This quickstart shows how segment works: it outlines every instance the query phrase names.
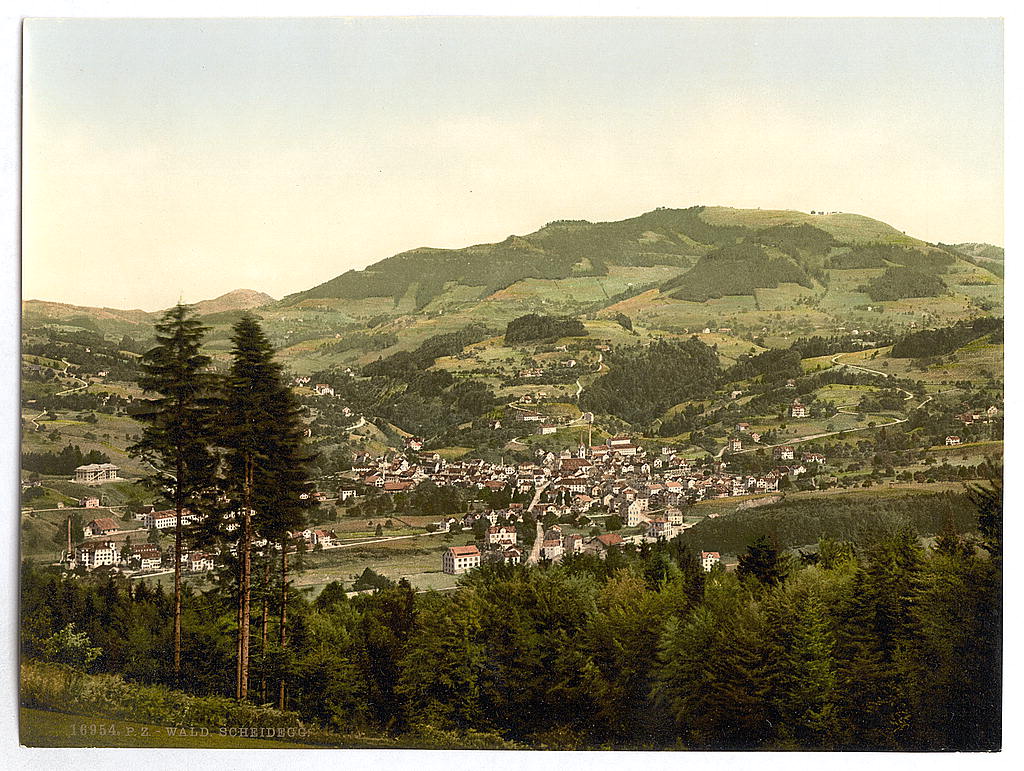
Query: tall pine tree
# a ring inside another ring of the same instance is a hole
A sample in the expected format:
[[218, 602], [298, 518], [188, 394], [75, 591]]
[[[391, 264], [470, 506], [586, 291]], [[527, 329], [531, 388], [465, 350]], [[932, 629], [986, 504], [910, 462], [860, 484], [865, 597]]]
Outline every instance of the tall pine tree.
[[[226, 471], [224, 489], [228, 498], [237, 546], [238, 626], [236, 680], [236, 698], [247, 698], [250, 663], [250, 636], [252, 545], [256, 535], [282, 546], [282, 582], [286, 582], [287, 550], [287, 532], [301, 527], [306, 503], [299, 496], [309, 488], [307, 467], [310, 457], [303, 446], [303, 429], [299, 407], [284, 379], [281, 365], [273, 360], [274, 351], [255, 318], [246, 313], [233, 327], [232, 363], [225, 385], [221, 443], [225, 450]], [[281, 637], [283, 642], [286, 616], [283, 603], [281, 619]]]
[[143, 354], [141, 361], [142, 373], [139, 382], [144, 392], [157, 394], [156, 398], [147, 400], [134, 417], [146, 424], [139, 441], [130, 448], [131, 453], [146, 462], [154, 471], [142, 481], [172, 501], [176, 514], [174, 554], [174, 616], [173, 620], [174, 674], [176, 683], [181, 677], [181, 557], [183, 549], [183, 513], [188, 509], [197, 512], [200, 505], [213, 489], [218, 460], [212, 449], [215, 377], [208, 371], [210, 359], [199, 351], [206, 331], [191, 308], [180, 303], [167, 311], [156, 325], [156, 345]]

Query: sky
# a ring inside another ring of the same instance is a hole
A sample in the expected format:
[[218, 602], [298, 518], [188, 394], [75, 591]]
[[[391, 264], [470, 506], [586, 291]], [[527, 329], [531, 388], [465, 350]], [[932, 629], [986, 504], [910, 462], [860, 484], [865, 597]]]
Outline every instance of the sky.
[[1003, 243], [1003, 46], [1001, 21], [981, 19], [518, 19], [450, 18], [271, 20], [29, 20], [24, 35], [22, 206], [23, 297], [85, 305], [154, 310], [247, 287], [281, 297], [416, 246], [458, 247], [528, 233], [555, 219], [619, 220], [662, 206], [716, 205], [854, 212], [877, 218], [926, 241]]

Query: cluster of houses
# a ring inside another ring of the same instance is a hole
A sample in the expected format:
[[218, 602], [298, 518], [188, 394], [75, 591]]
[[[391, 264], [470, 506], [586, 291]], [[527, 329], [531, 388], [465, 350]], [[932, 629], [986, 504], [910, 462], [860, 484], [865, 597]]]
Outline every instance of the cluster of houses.
[[[127, 571], [155, 571], [164, 568], [173, 568], [173, 552], [162, 553], [158, 545], [144, 541], [133, 543], [132, 536], [144, 536], [146, 531], [138, 528], [123, 529], [113, 518], [101, 517], [89, 521], [83, 528], [85, 540], [66, 551], [63, 562], [71, 569], [79, 567], [91, 570], [98, 567], [111, 566]], [[182, 571], [189, 573], [204, 573], [213, 569], [213, 555], [204, 551], [192, 550], [181, 553]], [[151, 521], [165, 522], [167, 515], [175, 512], [149, 512], [143, 515]]]
[[[523, 551], [516, 545], [517, 537], [516, 529], [508, 524], [488, 527], [483, 543], [448, 547], [442, 555], [442, 571], [449, 574], [462, 574], [489, 562], [502, 562], [506, 564], [520, 564], [523, 560]], [[575, 533], [563, 533], [560, 525], [554, 525], [545, 531], [538, 549], [538, 555], [541, 560], [559, 561], [567, 554], [589, 553], [604, 557], [610, 549], [625, 542], [622, 536], [617, 533], [610, 533], [587, 538]]]
[[[62, 561], [70, 568], [82, 567], [89, 569], [105, 566], [113, 566], [126, 571], [146, 571], [173, 568], [173, 554], [169, 551], [162, 554], [159, 546], [148, 542], [148, 531], [154, 528], [163, 531], [174, 530], [177, 524], [177, 513], [173, 510], [156, 511], [150, 507], [134, 516], [134, 523], [122, 525], [110, 517], [100, 517], [89, 521], [83, 528], [84, 541], [68, 548]], [[217, 550], [186, 550], [182, 555], [182, 569], [188, 573], [204, 573], [213, 569]], [[308, 549], [335, 547], [338, 542], [334, 531], [314, 528], [287, 534], [294, 541], [302, 540]], [[199, 515], [184, 509], [181, 519], [183, 526], [196, 524], [200, 519]], [[253, 542], [253, 548], [276, 547], [264, 538], [257, 537]], [[237, 553], [237, 544], [228, 546], [232, 553]], [[132, 538], [138, 538], [140, 543], [133, 543]]]
[[[637, 499], [646, 501], [650, 510], [664, 510], [672, 506], [681, 507], [701, 500], [776, 491], [782, 479], [806, 473], [808, 463], [824, 463], [824, 457], [817, 453], [805, 453], [801, 464], [779, 466], [760, 475], [730, 473], [725, 461], [719, 459], [695, 463], [665, 447], [657, 456], [649, 453], [627, 436], [612, 437], [604, 445], [584, 446], [556, 453], [539, 450], [533, 463], [491, 463], [480, 459], [449, 461], [434, 453], [393, 453], [381, 456], [361, 455], [356, 457], [352, 471], [362, 483], [388, 493], [407, 492], [426, 481], [439, 485], [524, 495], [542, 486], [546, 488], [537, 505], [542, 514], [553, 511], [560, 516], [569, 512], [584, 513], [599, 505], [612, 512]], [[779, 461], [794, 461], [797, 457], [792, 445], [773, 448], [773, 457]]]
[[971, 425], [975, 423], [986, 424], [991, 423], [994, 418], [999, 414], [999, 409], [993, 405], [982, 411], [976, 411], [968, 410], [960, 414], [956, 415], [956, 419], [965, 425]]
[[[490, 562], [503, 562], [507, 564], [518, 564], [522, 562], [522, 551], [515, 546], [515, 529], [501, 526], [490, 528], [483, 545], [475, 544], [448, 547], [442, 555], [442, 568], [445, 573], [459, 575]], [[616, 533], [607, 533], [595, 536], [585, 537], [577, 533], [563, 533], [560, 525], [554, 525], [545, 531], [539, 549], [539, 559], [556, 562], [568, 555], [591, 554], [603, 559], [611, 549], [622, 546], [632, 539]], [[722, 562], [719, 552], [702, 552], [698, 561], [705, 572], [709, 572]], [[511, 546], [508, 541], [491, 539], [499, 531], [504, 531], [500, 537], [504, 538], [511, 531]]]

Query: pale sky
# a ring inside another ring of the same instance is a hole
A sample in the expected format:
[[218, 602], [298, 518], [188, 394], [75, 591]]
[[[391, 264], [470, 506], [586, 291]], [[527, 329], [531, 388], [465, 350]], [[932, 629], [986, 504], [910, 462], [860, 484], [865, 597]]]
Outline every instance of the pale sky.
[[999, 20], [533, 19], [425, 18], [340, 20], [26, 21], [24, 46], [23, 297], [148, 311], [245, 287], [282, 297], [415, 246], [458, 247], [528, 233], [555, 219], [620, 220], [660, 206], [714, 205], [848, 211], [875, 217], [926, 241], [1003, 243], [1003, 43]]

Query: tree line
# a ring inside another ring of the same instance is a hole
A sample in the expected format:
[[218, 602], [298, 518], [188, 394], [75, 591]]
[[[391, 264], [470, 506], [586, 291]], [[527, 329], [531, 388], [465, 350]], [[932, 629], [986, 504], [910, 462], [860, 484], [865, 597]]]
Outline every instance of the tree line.
[[890, 355], [894, 358], [920, 358], [944, 355], [955, 351], [973, 340], [993, 333], [1001, 342], [1003, 330], [1003, 318], [983, 317], [965, 321], [961, 321], [949, 326], [928, 330], [922, 330], [908, 334], [900, 339], [894, 344]]
[[83, 453], [78, 445], [69, 444], [57, 452], [22, 452], [21, 467], [27, 471], [49, 475], [64, 475], [73, 474], [77, 467], [83, 465], [109, 463], [111, 458], [98, 450], [92, 450]]

